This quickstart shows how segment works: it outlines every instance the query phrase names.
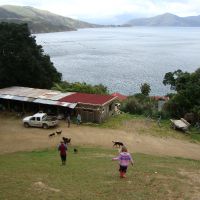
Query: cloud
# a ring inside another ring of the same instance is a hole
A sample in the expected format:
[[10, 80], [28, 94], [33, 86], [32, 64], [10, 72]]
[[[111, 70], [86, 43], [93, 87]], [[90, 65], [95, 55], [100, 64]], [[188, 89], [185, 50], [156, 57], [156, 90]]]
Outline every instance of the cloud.
[[7, 4], [26, 6], [32, 6], [39, 9], [47, 10], [51, 12], [65, 16], [69, 16], [80, 19], [105, 19], [107, 18], [125, 14], [131, 14], [138, 17], [148, 17], [153, 16], [167, 12], [173, 13], [179, 15], [179, 16], [198, 15], [200, 14], [200, 0], [55, 0], [10, 0], [1, 0], [0, 5]]

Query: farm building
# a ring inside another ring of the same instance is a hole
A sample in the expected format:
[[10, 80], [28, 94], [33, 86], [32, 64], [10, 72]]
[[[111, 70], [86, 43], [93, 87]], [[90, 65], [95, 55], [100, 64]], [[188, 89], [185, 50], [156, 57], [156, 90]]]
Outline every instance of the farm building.
[[112, 93], [111, 96], [116, 97], [117, 97], [119, 101], [123, 101], [127, 99], [129, 97], [124, 95], [123, 95], [119, 93]]
[[114, 114], [114, 107], [115, 101], [117, 97], [114, 97], [110, 95], [88, 94], [84, 93], [70, 92], [63, 93], [59, 91], [50, 90], [44, 89], [40, 89], [24, 87], [17, 87], [12, 87], [0, 89], [0, 110], [6, 110], [18, 112], [34, 112], [43, 111], [49, 113], [60, 114], [64, 114], [68, 113], [74, 116], [78, 113], [81, 114], [82, 121], [87, 122], [95, 122], [100, 123], [106, 119], [110, 116]]
[[161, 111], [164, 105], [169, 99], [169, 97], [165, 96], [151, 96], [151, 99], [155, 100], [157, 103], [157, 107], [158, 111]]

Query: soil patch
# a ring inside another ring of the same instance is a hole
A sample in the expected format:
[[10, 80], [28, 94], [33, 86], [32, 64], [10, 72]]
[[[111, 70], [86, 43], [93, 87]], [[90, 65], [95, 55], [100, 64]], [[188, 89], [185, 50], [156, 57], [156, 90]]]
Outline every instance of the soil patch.
[[[137, 126], [127, 130], [117, 130], [97, 128], [86, 126], [79, 126], [72, 124], [70, 128], [68, 128], [66, 122], [60, 120], [59, 126], [55, 128], [50, 129], [34, 128], [24, 128], [22, 122], [20, 118], [13, 117], [0, 115], [1, 124], [0, 127], [0, 154], [15, 152], [20, 151], [30, 151], [45, 148], [55, 148], [62, 139], [62, 136], [72, 138], [71, 142], [73, 146], [85, 145], [102, 146], [100, 147], [112, 148], [112, 141], [120, 141], [124, 143], [128, 148], [130, 152], [138, 152], [148, 154], [164, 156], [162, 155], [182, 157], [200, 160], [200, 145], [198, 144], [191, 143], [187, 141], [170, 138], [161, 138], [148, 135], [144, 134], [139, 134], [137, 130], [141, 127], [144, 127], [142, 123], [140, 126], [139, 121]], [[48, 137], [48, 135], [57, 131], [58, 130], [62, 130], [62, 134], [51, 138]], [[144, 130], [148, 132], [148, 128]]]

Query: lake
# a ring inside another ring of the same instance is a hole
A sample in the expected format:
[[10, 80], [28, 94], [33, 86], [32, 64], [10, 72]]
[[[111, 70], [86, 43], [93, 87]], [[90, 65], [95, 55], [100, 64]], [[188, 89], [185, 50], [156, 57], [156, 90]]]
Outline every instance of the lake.
[[149, 83], [151, 87], [151, 95], [163, 95], [170, 92], [170, 88], [162, 84], [165, 73], [179, 69], [190, 72], [195, 71], [200, 65], [200, 28], [178, 27], [122, 27], [120, 28], [105, 28], [81, 29], [77, 31], [39, 34], [35, 34], [37, 43], [43, 46], [44, 53], [49, 55], [57, 70], [63, 74], [63, 79], [72, 82], [78, 81], [93, 84], [97, 84], [101, 83], [107, 86], [110, 92], [119, 92], [128, 95], [136, 93], [140, 91], [140, 85], [145, 82]]

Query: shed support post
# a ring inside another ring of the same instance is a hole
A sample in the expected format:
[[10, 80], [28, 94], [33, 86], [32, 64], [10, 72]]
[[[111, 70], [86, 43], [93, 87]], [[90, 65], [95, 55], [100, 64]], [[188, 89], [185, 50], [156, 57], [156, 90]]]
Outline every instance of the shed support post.
[[10, 101], [8, 99], [8, 110], [11, 111], [10, 108]]
[[23, 112], [25, 112], [24, 101], [22, 104], [22, 108]]

